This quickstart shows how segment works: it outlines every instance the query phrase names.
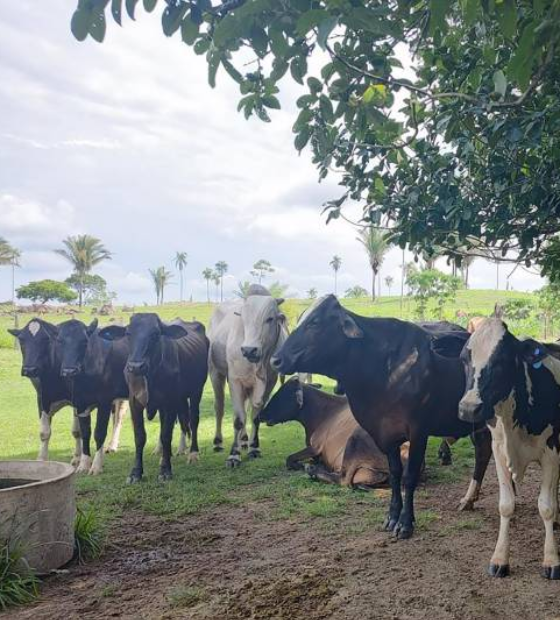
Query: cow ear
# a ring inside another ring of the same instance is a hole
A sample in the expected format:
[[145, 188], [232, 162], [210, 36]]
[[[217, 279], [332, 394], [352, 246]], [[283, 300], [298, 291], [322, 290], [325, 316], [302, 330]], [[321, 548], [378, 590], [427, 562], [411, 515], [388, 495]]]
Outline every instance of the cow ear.
[[124, 338], [126, 335], [126, 328], [122, 326], [110, 325], [99, 330], [98, 334], [101, 339], [108, 341], [115, 341]]
[[352, 317], [350, 317], [347, 313], [343, 312], [341, 318], [342, 328], [345, 336], [351, 339], [360, 339], [364, 336], [363, 332]]
[[276, 298], [275, 300], [278, 306], [282, 305], [285, 301], [285, 299], [283, 298]]
[[526, 363], [531, 365], [536, 369], [540, 368], [544, 359], [549, 356], [550, 353], [544, 345], [532, 339], [528, 339], [521, 342], [521, 357]]
[[21, 334], [22, 330], [18, 329], [8, 329], [7, 331], [13, 336], [17, 338], [19, 338], [20, 334]]
[[88, 335], [89, 336], [90, 336], [94, 333], [98, 326], [98, 320], [96, 317], [87, 328], [86, 331]]
[[164, 336], [175, 340], [187, 336], [188, 332], [183, 326], [175, 324], [169, 325], [162, 324], [161, 331]]

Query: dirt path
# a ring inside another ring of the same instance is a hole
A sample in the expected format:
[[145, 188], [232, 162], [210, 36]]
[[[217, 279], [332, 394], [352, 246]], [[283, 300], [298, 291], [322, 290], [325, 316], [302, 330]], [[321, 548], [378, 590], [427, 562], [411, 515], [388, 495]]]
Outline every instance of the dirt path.
[[409, 541], [395, 542], [377, 526], [362, 532], [368, 506], [360, 504], [353, 514], [333, 519], [312, 519], [305, 522], [270, 521], [267, 503], [252, 504], [242, 509], [225, 507], [172, 524], [150, 516], [130, 513], [115, 523], [111, 535], [111, 545], [101, 562], [72, 569], [70, 574], [50, 579], [38, 604], [5, 615], [14, 619], [27, 619], [174, 618], [230, 620], [265, 619], [314, 620], [324, 619], [442, 620], [503, 619], [547, 620], [560, 619], [560, 582], [548, 582], [539, 576], [544, 531], [536, 506], [537, 488], [533, 471], [521, 490], [517, 512], [512, 527], [512, 578], [494, 581], [484, 573], [494, 545], [498, 526], [495, 474], [491, 466], [484, 496], [474, 514], [457, 514], [456, 508], [465, 484], [428, 486], [418, 497], [417, 509], [430, 509], [434, 517]]

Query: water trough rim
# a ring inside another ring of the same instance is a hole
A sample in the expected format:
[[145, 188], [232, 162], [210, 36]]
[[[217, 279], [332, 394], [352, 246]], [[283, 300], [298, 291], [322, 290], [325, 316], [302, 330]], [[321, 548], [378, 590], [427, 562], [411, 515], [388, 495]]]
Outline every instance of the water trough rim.
[[23, 464], [33, 464], [37, 465], [38, 463], [62, 465], [66, 469], [66, 473], [50, 478], [44, 480], [40, 480], [26, 484], [5, 488], [7, 489], [0, 489], [0, 494], [17, 491], [17, 490], [35, 488], [47, 484], [64, 480], [75, 474], [75, 468], [67, 463], [56, 461], [46, 461], [28, 460], [20, 459], [16, 460], [8, 459], [0, 459], [0, 471], [2, 467], [2, 464], [6, 463]]

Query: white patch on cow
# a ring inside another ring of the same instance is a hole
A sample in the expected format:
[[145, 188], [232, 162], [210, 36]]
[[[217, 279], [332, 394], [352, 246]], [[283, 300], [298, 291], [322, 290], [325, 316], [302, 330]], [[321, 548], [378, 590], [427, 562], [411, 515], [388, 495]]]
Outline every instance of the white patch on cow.
[[467, 348], [471, 354], [471, 363], [474, 373], [474, 377], [473, 386], [467, 390], [462, 400], [463, 403], [471, 403], [475, 405], [481, 404], [481, 399], [479, 389], [479, 382], [482, 372], [489, 362], [493, 354], [506, 334], [506, 330], [505, 326], [501, 320], [489, 318], [483, 322], [481, 326], [474, 332], [467, 342]]
[[297, 323], [297, 327], [299, 327], [308, 320], [315, 310], [319, 308], [319, 306], [329, 297], [328, 295], [319, 298], [312, 303], [302, 314], [299, 319]]
[[79, 463], [81, 457], [82, 451], [82, 441], [79, 420], [76, 409], [73, 410], [72, 429], [72, 434], [74, 438], [75, 442], [75, 447], [73, 456], [70, 463], [75, 468]]
[[31, 321], [28, 327], [29, 331], [34, 338], [39, 331], [40, 331], [41, 327], [40, 323], [36, 321]]
[[180, 438], [177, 453], [177, 455], [185, 455], [187, 452], [187, 444], [186, 433], [185, 433], [181, 430], [180, 434]]
[[96, 453], [92, 464], [89, 470], [89, 475], [97, 475], [102, 473], [103, 467], [104, 453], [104, 449], [102, 445]]
[[40, 460], [44, 461], [48, 460], [48, 450], [49, 442], [51, 434], [51, 418], [48, 413], [43, 411], [41, 414], [40, 423], [40, 438], [41, 444], [39, 454], [36, 460]]
[[416, 363], [418, 359], [419, 354], [417, 348], [414, 348], [413, 350], [391, 373], [388, 380], [388, 387], [394, 387], [398, 383], [403, 380], [404, 377], [406, 377], [410, 370]]
[[120, 436], [124, 418], [128, 409], [128, 401], [119, 399], [114, 401], [112, 416], [113, 420], [112, 435], [109, 443], [105, 451], [109, 453], [116, 452], [118, 449], [120, 442]]

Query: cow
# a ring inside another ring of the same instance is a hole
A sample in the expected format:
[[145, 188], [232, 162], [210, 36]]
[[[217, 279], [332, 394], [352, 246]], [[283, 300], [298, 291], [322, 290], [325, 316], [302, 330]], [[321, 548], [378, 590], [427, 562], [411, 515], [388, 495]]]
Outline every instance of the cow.
[[[216, 451], [223, 450], [222, 423], [224, 412], [224, 389], [227, 378], [234, 411], [234, 438], [230, 453], [226, 461], [228, 467], [233, 468], [241, 464], [241, 449], [248, 440], [248, 457], [252, 459], [261, 456], [259, 441], [259, 415], [277, 381], [278, 375], [270, 365], [270, 358], [283, 344], [287, 336], [286, 317], [279, 309], [284, 299], [275, 299], [261, 285], [251, 285], [246, 299], [220, 304], [211, 317], [208, 333], [210, 342], [209, 361], [209, 372], [215, 397], [216, 431], [213, 445]], [[252, 425], [250, 441], [246, 432], [246, 405], [248, 401], [252, 406]]]
[[459, 405], [459, 419], [472, 424], [487, 423], [492, 436], [492, 446], [499, 483], [499, 502], [500, 524], [498, 538], [488, 571], [491, 576], [504, 577], [510, 574], [509, 525], [515, 509], [515, 484], [521, 484], [528, 465], [533, 462], [540, 463], [542, 477], [538, 506], [545, 528], [544, 556], [542, 574], [547, 579], [560, 579], [560, 561], [552, 527], [558, 514], [558, 500], [557, 496], [560, 460], [560, 360], [557, 346], [549, 346], [530, 339], [518, 341], [501, 319], [489, 318], [472, 335], [462, 354], [466, 377], [466, 389]]
[[[77, 411], [82, 440], [82, 453], [77, 472], [96, 475], [102, 472], [106, 438], [109, 420], [113, 410], [113, 435], [109, 449], [116, 449], [122, 424], [122, 417], [126, 410], [123, 404], [128, 398], [129, 393], [124, 371], [128, 355], [128, 344], [125, 339], [115, 342], [109, 342], [101, 337], [97, 318], [88, 326], [75, 318], [59, 324], [57, 328], [57, 342], [60, 358], [60, 375], [67, 384], [72, 405]], [[97, 408], [97, 416], [94, 437], [96, 445], [95, 456], [92, 463], [90, 447], [91, 435], [91, 411]]]
[[[298, 377], [293, 377], [276, 392], [261, 412], [260, 421], [272, 426], [294, 420], [300, 422], [305, 430], [306, 448], [288, 456], [286, 462], [287, 468], [291, 470], [305, 469], [313, 478], [326, 482], [354, 488], [369, 489], [381, 486], [388, 482], [389, 474], [387, 459], [368, 434], [357, 424], [345, 397], [334, 396], [301, 382]], [[404, 443], [401, 455], [405, 465], [408, 458], [408, 445]], [[304, 462], [310, 460], [321, 463], [313, 466], [304, 466]]]
[[[48, 460], [48, 448], [51, 435], [51, 426], [52, 416], [62, 408], [71, 404], [70, 394], [66, 382], [60, 377], [60, 356], [56, 347], [57, 333], [57, 326], [41, 319], [33, 318], [23, 329], [8, 329], [9, 333], [18, 339], [22, 355], [22, 376], [29, 378], [36, 391], [38, 410], [40, 421], [40, 438], [41, 444], [37, 460]], [[74, 410], [72, 429], [72, 434], [75, 440], [75, 448], [71, 463], [74, 467], [80, 462], [82, 451], [81, 437], [78, 419]]]
[[[365, 429], [388, 458], [390, 472], [391, 500], [385, 527], [400, 539], [409, 538], [414, 530], [414, 494], [424, 458], [429, 435], [460, 437], [467, 436], [474, 430], [472, 425], [459, 420], [457, 412], [465, 381], [462, 366], [458, 356], [444, 357], [434, 350], [434, 336], [421, 326], [395, 319], [365, 318], [344, 309], [333, 294], [318, 300], [310, 307], [278, 353], [271, 360], [272, 366], [281, 373], [310, 372], [326, 375], [338, 381], [344, 388], [352, 411], [358, 423]], [[474, 497], [484, 475], [491, 453], [488, 433], [480, 423], [474, 436], [476, 464], [475, 471], [467, 496]], [[454, 353], [469, 335], [453, 332], [437, 339], [442, 347], [446, 341], [451, 343], [450, 348]], [[403, 473], [399, 447], [406, 441], [410, 442], [408, 467], [404, 475], [405, 498], [403, 503], [401, 492]]]
[[197, 321], [185, 322], [178, 320], [166, 325], [155, 313], [138, 313], [131, 317], [128, 327], [110, 326], [101, 330], [100, 337], [110, 340], [118, 340], [127, 337], [129, 353], [126, 365], [126, 376], [129, 388], [131, 417], [133, 423], [136, 455], [134, 465], [128, 478], [129, 483], [139, 482], [143, 476], [143, 452], [146, 441], [144, 414], [146, 408], [148, 419], [153, 419], [159, 410], [161, 425], [162, 456], [160, 466], [159, 480], [163, 482], [172, 479], [171, 456], [171, 445], [173, 430], [177, 420], [189, 424], [192, 436], [188, 462], [198, 461], [198, 428], [201, 399], [208, 372], [208, 342], [203, 325]]

